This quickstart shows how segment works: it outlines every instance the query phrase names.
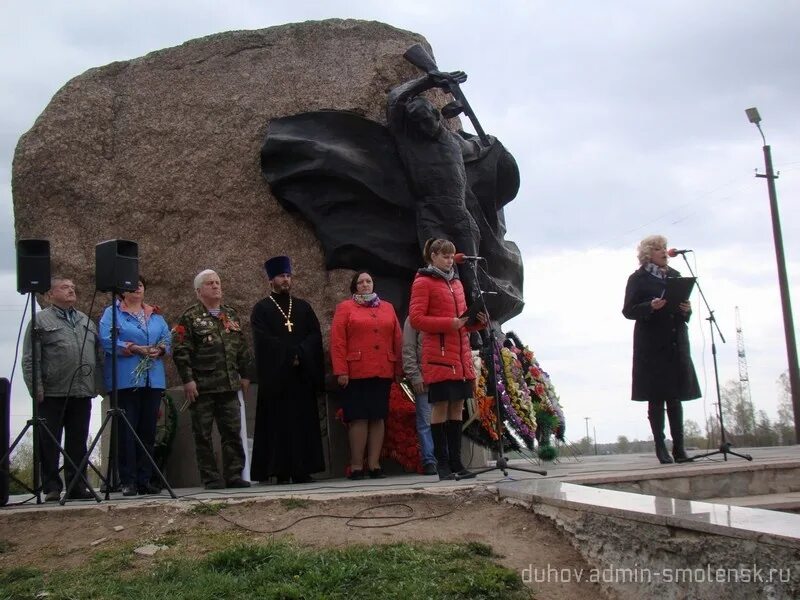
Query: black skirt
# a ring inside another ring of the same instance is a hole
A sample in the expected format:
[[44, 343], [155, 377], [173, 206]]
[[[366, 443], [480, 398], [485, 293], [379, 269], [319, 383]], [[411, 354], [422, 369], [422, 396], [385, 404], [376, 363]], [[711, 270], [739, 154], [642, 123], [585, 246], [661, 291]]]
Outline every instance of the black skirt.
[[430, 384], [428, 390], [428, 399], [429, 403], [446, 402], [464, 400], [473, 397], [473, 382], [461, 380], [448, 380]]
[[364, 379], [350, 379], [346, 388], [342, 390], [341, 397], [345, 422], [364, 419], [371, 420], [385, 419], [388, 413], [389, 398], [392, 380], [387, 378], [368, 378]]

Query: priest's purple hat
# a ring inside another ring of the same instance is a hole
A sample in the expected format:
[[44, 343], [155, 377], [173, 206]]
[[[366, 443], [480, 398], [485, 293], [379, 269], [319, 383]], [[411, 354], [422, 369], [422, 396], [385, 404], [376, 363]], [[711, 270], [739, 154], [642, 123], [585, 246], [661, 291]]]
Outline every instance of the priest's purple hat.
[[264, 268], [267, 274], [268, 279], [270, 280], [279, 275], [288, 273], [288, 275], [292, 273], [290, 257], [286, 256], [276, 256], [267, 260], [264, 264]]

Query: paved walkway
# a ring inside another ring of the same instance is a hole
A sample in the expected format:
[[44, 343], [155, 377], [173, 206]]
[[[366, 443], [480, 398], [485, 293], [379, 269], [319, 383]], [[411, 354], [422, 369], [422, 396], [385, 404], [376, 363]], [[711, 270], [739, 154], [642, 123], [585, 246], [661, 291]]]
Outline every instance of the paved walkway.
[[[480, 474], [477, 478], [459, 481], [439, 482], [436, 477], [411, 474], [391, 475], [385, 479], [354, 481], [346, 479], [326, 479], [306, 484], [274, 485], [254, 485], [250, 488], [207, 491], [202, 488], [183, 488], [174, 490], [178, 500], [191, 501], [217, 499], [274, 498], [293, 496], [323, 499], [369, 494], [405, 494], [419, 492], [446, 493], [459, 488], [470, 488], [477, 485], [501, 489], [507, 485], [520, 482], [549, 481], [595, 485], [611, 481], [689, 476], [712, 472], [760, 469], [788, 462], [796, 462], [800, 467], [800, 446], [767, 448], [735, 449], [739, 453], [751, 454], [754, 460], [750, 462], [730, 455], [727, 461], [720, 455], [685, 464], [661, 465], [652, 454], [607, 455], [578, 457], [566, 455], [551, 463], [538, 463], [534, 461], [512, 460], [509, 465], [508, 476], [496, 469]], [[63, 507], [56, 503], [44, 503], [37, 505], [35, 499], [28, 495], [17, 495], [10, 498], [9, 505], [0, 510], [40, 510], [80, 508], [96, 505], [96, 501], [68, 501]], [[108, 501], [101, 493], [101, 506], [110, 503], [122, 505], [158, 501], [172, 501], [165, 490], [161, 495], [153, 496], [123, 497], [120, 493], [113, 493]], [[526, 472], [522, 469], [547, 470], [546, 476]], [[793, 491], [787, 499], [792, 502], [798, 495]]]

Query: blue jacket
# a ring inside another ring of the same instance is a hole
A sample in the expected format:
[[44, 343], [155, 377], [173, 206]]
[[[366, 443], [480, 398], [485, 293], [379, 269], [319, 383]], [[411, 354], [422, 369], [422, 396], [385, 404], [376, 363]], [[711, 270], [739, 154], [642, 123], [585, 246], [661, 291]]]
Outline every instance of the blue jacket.
[[[146, 327], [142, 326], [136, 316], [120, 309], [120, 303], [115, 301], [114, 306], [117, 312], [117, 377], [118, 389], [149, 387], [156, 389], [166, 389], [166, 381], [163, 357], [156, 358], [139, 379], [135, 374], [136, 369], [145, 358], [137, 354], [132, 354], [127, 350], [130, 344], [141, 346], [164, 344], [166, 348], [166, 354], [170, 354], [171, 337], [169, 328], [164, 318], [152, 310], [153, 306], [145, 305]], [[100, 336], [105, 353], [104, 376], [106, 386], [111, 390], [111, 343], [112, 307], [107, 307], [104, 312], [100, 321]]]

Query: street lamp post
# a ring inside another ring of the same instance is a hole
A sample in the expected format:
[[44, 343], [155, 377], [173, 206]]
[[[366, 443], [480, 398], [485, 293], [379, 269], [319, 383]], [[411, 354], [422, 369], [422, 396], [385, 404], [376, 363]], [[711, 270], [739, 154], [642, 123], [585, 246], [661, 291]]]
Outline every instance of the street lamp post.
[[756, 174], [756, 177], [766, 178], [768, 187], [773, 233], [776, 256], [786, 344], [787, 350], [789, 376], [795, 427], [795, 444], [800, 443], [800, 369], [798, 369], [798, 357], [786, 268], [784, 251], [775, 184], [775, 180], [778, 176], [774, 174], [770, 146], [766, 144], [765, 136], [760, 126], [761, 118], [756, 107], [752, 107], [745, 111], [750, 122], [756, 125], [762, 137], [766, 174]]

